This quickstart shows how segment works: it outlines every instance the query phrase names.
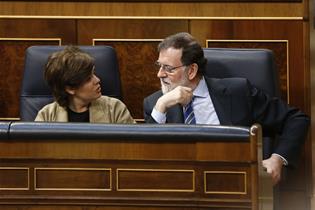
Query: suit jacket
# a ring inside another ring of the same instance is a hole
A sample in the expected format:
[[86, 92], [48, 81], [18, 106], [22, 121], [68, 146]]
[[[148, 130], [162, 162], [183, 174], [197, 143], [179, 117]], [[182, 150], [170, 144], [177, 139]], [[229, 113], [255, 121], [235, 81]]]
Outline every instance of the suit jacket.
[[[262, 125], [264, 137], [278, 137], [276, 138], [264, 138], [263, 153], [264, 159], [268, 158], [273, 153], [277, 153], [286, 159], [290, 165], [296, 163], [297, 157], [305, 138], [310, 121], [309, 117], [296, 108], [288, 106], [285, 102], [278, 98], [271, 98], [263, 92], [250, 84], [248, 80], [244, 78], [233, 78], [217, 79], [204, 77], [205, 78], [213, 104], [221, 125], [250, 126], [256, 123]], [[162, 95], [162, 91], [157, 91], [144, 99], [144, 117], [146, 123], [156, 123], [154, 119], [150, 115], [158, 99]], [[182, 108], [179, 104], [167, 110], [166, 118], [166, 123], [184, 123]]]
[[[103, 96], [91, 102], [89, 109], [90, 115], [90, 122], [93, 123], [135, 123], [134, 119], [131, 116], [126, 106], [119, 100], [115, 98]], [[40, 121], [61, 122], [68, 122], [68, 114], [67, 109], [59, 105], [56, 101], [43, 107], [38, 113], [34, 121]]]

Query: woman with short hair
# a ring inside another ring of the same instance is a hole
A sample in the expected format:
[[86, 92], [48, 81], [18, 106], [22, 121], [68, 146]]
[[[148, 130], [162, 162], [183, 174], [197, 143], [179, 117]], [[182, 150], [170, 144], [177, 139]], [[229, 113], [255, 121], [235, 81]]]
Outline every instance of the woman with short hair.
[[64, 50], [56, 52], [49, 56], [48, 61], [45, 67], [44, 77], [52, 91], [55, 101], [43, 107], [38, 113], [34, 121], [77, 122], [106, 123], [135, 123], [135, 122], [124, 103], [115, 98], [101, 95], [100, 79], [95, 74], [95, 68], [94, 59], [88, 54], [82, 51], [77, 46], [67, 46]]

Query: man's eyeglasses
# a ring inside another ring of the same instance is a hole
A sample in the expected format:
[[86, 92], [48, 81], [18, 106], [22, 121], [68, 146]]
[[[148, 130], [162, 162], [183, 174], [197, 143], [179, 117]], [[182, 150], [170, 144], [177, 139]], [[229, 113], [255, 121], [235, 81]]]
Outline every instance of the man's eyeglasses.
[[160, 63], [156, 61], [154, 65], [155, 65], [157, 71], [159, 71], [162, 67], [162, 71], [163, 70], [168, 73], [174, 73], [174, 70], [178, 68], [186, 66], [187, 65], [183, 65], [175, 67], [169, 65], [163, 64]]

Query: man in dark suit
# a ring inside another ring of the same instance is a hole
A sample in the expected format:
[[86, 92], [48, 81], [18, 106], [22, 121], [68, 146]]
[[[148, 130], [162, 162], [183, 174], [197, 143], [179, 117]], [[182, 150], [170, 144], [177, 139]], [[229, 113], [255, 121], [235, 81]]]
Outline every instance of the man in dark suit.
[[201, 124], [224, 125], [249, 126], [255, 123], [261, 124], [263, 128], [263, 132], [264, 136], [277, 136], [277, 144], [273, 149], [272, 153], [262, 162], [263, 166], [270, 175], [274, 184], [277, 184], [281, 178], [281, 172], [283, 165], [292, 165], [296, 160], [300, 149], [304, 141], [309, 124], [309, 118], [299, 110], [289, 106], [283, 101], [278, 98], [271, 98], [263, 92], [250, 84], [248, 80], [244, 78], [235, 78], [217, 79], [204, 77], [203, 72], [207, 61], [204, 56], [202, 48], [198, 42], [188, 33], [179, 33], [168, 37], [161, 42], [158, 47], [159, 57], [156, 63], [158, 72], [157, 75], [160, 80], [162, 90], [154, 93], [144, 99], [144, 116], [146, 123], [186, 123], [184, 116], [187, 105], [192, 106], [193, 113], [189, 113], [190, 122]]

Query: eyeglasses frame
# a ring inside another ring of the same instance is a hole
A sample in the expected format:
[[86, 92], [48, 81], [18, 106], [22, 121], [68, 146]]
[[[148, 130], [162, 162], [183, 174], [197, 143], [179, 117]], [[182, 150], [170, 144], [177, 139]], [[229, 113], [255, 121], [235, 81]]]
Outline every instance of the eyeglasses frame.
[[165, 64], [162, 64], [157, 61], [153, 64], [158, 68], [156, 69], [161, 70], [161, 68], [167, 73], [169, 74], [174, 73], [174, 70], [179, 68], [182, 67], [186, 66], [188, 65], [183, 65], [175, 67]]

